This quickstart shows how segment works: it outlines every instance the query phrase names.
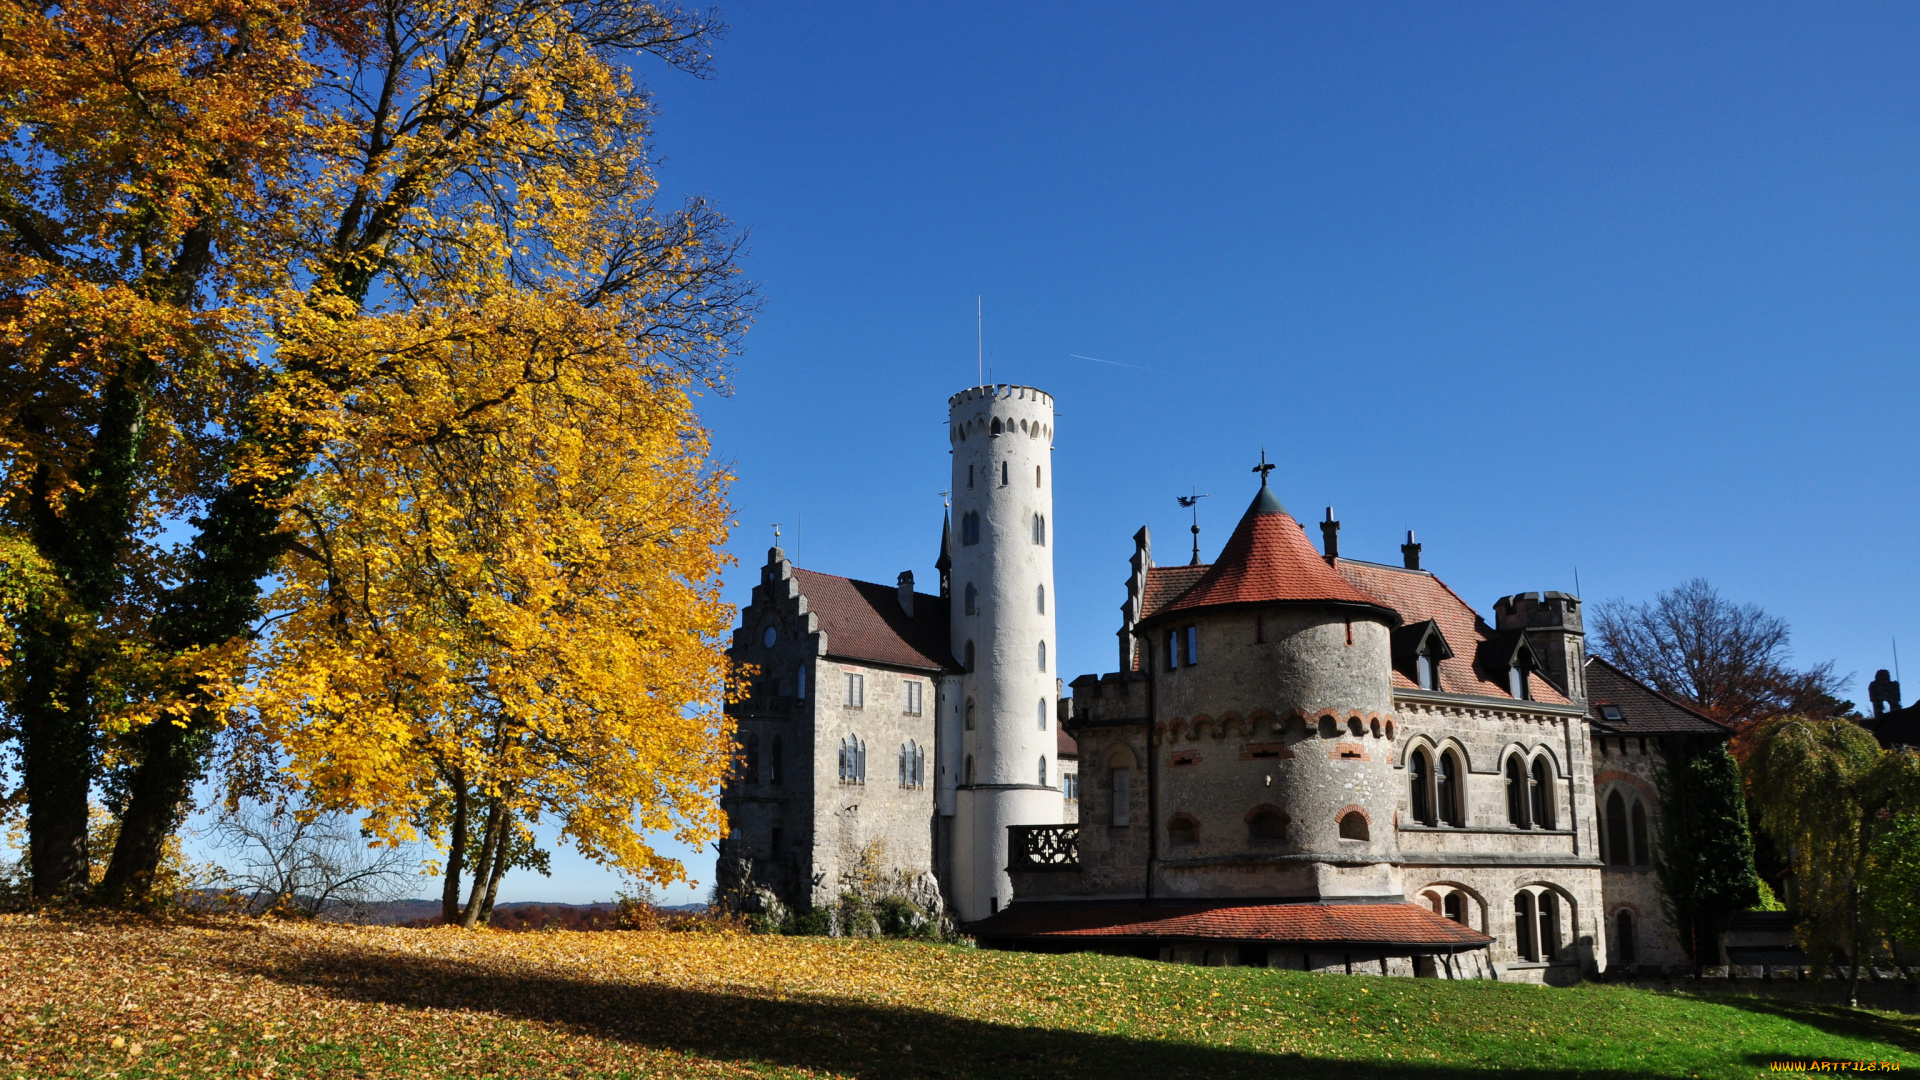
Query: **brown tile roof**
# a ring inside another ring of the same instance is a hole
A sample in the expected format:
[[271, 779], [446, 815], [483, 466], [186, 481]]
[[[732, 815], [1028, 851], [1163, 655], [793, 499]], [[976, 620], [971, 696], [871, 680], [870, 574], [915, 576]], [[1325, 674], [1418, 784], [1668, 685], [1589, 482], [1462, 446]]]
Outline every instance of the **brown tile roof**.
[[827, 656], [909, 668], [959, 670], [951, 654], [947, 599], [915, 593], [914, 616], [910, 620], [900, 608], [896, 587], [794, 568], [793, 575], [827, 638]]
[[1493, 939], [1415, 904], [1400, 902], [1356, 904], [1214, 902], [1193, 904], [1017, 904], [968, 927], [969, 932], [982, 939], [1106, 939], [1213, 940], [1421, 947], [1452, 949], [1483, 947]]
[[[1597, 656], [1588, 656], [1585, 666], [1589, 721], [1606, 731], [1623, 734], [1674, 734], [1729, 735], [1731, 728], [1680, 702], [1657, 692], [1605, 659]], [[1603, 706], [1610, 706], [1620, 711], [1619, 719], [1606, 717]]]
[[1210, 568], [1206, 564], [1159, 567], [1148, 567], [1146, 585], [1141, 605], [1141, 618], [1148, 617], [1189, 589]]
[[[1440, 661], [1440, 689], [1444, 692], [1503, 698], [1511, 698], [1506, 682], [1476, 668], [1475, 660], [1480, 644], [1493, 639], [1496, 633], [1458, 594], [1430, 572], [1336, 558], [1334, 568], [1349, 582], [1400, 614], [1406, 626], [1434, 620], [1454, 655]], [[1556, 704], [1569, 704], [1570, 700], [1542, 679], [1533, 679], [1530, 684], [1535, 699]], [[1391, 680], [1396, 688], [1412, 689], [1417, 684], [1396, 666]]]
[[1057, 738], [1056, 743], [1056, 757], [1077, 757], [1077, 741], [1056, 723]]
[[1160, 610], [1166, 614], [1215, 606], [1260, 603], [1331, 602], [1379, 607], [1379, 601], [1335, 572], [1308, 540], [1298, 522], [1289, 515], [1269, 487], [1262, 487], [1215, 561], [1188, 590]]

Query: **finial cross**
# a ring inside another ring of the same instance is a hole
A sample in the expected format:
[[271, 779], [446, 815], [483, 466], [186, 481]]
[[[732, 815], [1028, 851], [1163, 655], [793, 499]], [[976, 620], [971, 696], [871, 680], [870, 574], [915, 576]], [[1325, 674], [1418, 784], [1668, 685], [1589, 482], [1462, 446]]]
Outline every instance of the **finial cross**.
[[774, 531], [774, 546], [778, 548], [781, 535], [781, 531], [782, 523], [773, 523], [772, 527]]
[[1267, 462], [1264, 447], [1261, 448], [1261, 462], [1250, 470], [1260, 474], [1262, 486], [1267, 486], [1269, 473], [1278, 467], [1274, 464]]

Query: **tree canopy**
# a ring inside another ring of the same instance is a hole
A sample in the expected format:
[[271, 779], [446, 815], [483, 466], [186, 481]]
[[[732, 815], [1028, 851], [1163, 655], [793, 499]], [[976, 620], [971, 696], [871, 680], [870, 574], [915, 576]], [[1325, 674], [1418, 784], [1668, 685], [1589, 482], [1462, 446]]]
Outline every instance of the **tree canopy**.
[[[243, 709], [234, 763], [273, 755], [326, 803], [369, 809], [389, 832], [439, 832], [446, 815], [395, 755], [466, 762], [481, 735], [445, 736], [444, 723], [490, 725], [506, 758], [536, 747], [571, 781], [491, 759], [470, 790], [526, 817], [579, 797], [564, 826], [590, 852], [657, 875], [677, 871], [619, 825], [614, 800], [638, 799], [636, 826], [705, 835], [717, 820], [694, 774], [720, 768], [724, 735], [712, 709], [723, 619], [712, 591], [726, 504], [688, 395], [718, 388], [753, 308], [730, 226], [701, 202], [659, 210], [648, 145], [651, 103], [631, 67], [637, 57], [703, 75], [715, 19], [629, 0], [118, 1], [0, 13], [0, 120], [13, 146], [0, 165], [0, 346], [9, 352], [0, 394], [0, 609], [7, 614], [5, 718], [27, 790], [35, 894], [49, 898], [87, 885], [86, 792], [104, 787], [120, 821], [101, 896], [137, 903], [233, 710]], [[613, 759], [560, 740], [635, 738], [653, 779], [584, 780]], [[345, 731], [394, 740], [400, 711], [419, 706], [408, 740], [352, 746]]]

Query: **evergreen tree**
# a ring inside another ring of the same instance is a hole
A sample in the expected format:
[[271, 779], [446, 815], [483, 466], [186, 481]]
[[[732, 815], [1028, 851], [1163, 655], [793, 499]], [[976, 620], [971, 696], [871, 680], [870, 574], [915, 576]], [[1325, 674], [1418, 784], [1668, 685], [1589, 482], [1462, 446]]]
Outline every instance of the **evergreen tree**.
[[1754, 907], [1760, 892], [1740, 772], [1724, 741], [1682, 738], [1670, 746], [1657, 777], [1664, 821], [1656, 842], [1655, 867], [1662, 890], [1663, 911], [1696, 965], [1717, 960], [1719, 935], [1732, 913]]

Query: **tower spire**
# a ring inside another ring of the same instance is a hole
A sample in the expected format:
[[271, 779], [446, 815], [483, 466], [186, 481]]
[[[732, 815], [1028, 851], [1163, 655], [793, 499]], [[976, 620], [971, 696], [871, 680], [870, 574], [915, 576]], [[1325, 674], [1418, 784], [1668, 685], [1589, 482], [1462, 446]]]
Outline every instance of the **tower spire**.
[[1262, 488], [1268, 487], [1268, 474], [1276, 468], [1275, 464], [1267, 462], [1264, 445], [1261, 450], [1260, 463], [1251, 470], [1260, 474]]

